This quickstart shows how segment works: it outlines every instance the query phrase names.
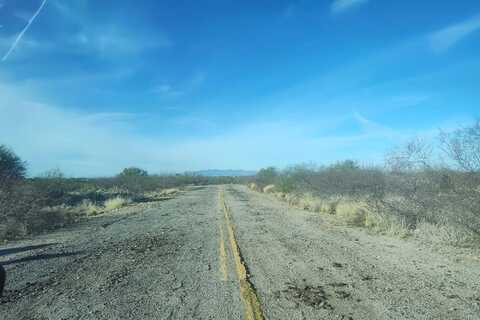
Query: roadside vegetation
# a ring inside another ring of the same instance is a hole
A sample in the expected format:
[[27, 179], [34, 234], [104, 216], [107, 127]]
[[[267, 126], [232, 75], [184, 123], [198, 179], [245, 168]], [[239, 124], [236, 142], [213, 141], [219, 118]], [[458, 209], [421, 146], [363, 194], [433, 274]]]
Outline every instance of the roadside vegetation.
[[193, 185], [221, 184], [234, 182], [234, 178], [226, 177], [206, 177], [189, 174], [165, 175], [149, 175], [147, 171], [136, 167], [126, 168], [115, 177], [93, 178], [66, 178], [59, 169], [49, 171], [38, 177], [27, 177], [27, 164], [18, 157], [13, 151], [4, 145], [0, 145], [0, 241], [19, 238], [68, 225], [88, 216], [93, 216], [113, 211], [132, 204], [141, 205], [172, 198], [184, 187]]
[[480, 120], [471, 126], [461, 128], [449, 133], [441, 132], [433, 143], [427, 143], [418, 139], [396, 148], [386, 155], [384, 166], [363, 166], [352, 160], [342, 161], [329, 166], [297, 165], [281, 170], [271, 167], [260, 170], [254, 180], [249, 183], [250, 188], [261, 192], [270, 193], [293, 206], [322, 214], [333, 223], [366, 228], [372, 232], [407, 237], [414, 237], [428, 243], [470, 247], [480, 245]]

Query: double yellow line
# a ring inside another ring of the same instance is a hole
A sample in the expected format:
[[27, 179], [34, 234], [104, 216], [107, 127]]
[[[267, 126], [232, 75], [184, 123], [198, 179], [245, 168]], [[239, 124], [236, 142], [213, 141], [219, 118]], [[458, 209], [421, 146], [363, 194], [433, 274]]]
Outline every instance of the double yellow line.
[[[223, 188], [220, 193], [220, 199], [228, 232], [230, 246], [235, 263], [235, 267], [239, 283], [240, 290], [240, 294], [244, 307], [244, 318], [248, 320], [263, 320], [264, 318], [260, 302], [257, 296], [253, 286], [250, 282], [246, 267], [241, 255], [240, 249], [236, 240], [235, 231], [231, 216], [231, 211], [226, 203]], [[220, 268], [224, 281], [226, 281], [228, 277], [227, 269], [226, 254], [224, 243], [224, 236], [223, 227], [220, 226]]]

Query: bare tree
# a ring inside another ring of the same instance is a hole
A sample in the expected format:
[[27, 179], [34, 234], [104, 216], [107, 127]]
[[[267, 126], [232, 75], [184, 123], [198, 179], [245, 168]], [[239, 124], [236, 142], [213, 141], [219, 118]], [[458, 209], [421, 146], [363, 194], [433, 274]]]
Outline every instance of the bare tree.
[[458, 166], [460, 168], [468, 172], [480, 172], [480, 120], [478, 120], [471, 126], [458, 129], [450, 133], [442, 132], [440, 136], [441, 142], [444, 150], [447, 154]]
[[419, 138], [414, 138], [402, 146], [395, 148], [394, 150], [387, 154], [385, 161], [387, 169], [395, 173], [418, 171], [430, 167], [430, 162], [432, 151], [432, 146], [425, 141]]

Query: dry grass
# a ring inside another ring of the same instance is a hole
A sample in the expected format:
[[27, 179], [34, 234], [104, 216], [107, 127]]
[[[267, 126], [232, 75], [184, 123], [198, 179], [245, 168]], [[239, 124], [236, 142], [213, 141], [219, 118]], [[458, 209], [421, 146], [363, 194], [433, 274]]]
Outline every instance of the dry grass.
[[104, 204], [105, 210], [109, 211], [121, 208], [131, 203], [131, 200], [120, 197], [116, 197], [111, 199], [106, 200]]
[[274, 193], [275, 191], [275, 185], [271, 184], [266, 186], [265, 186], [262, 191], [265, 193]]
[[367, 215], [370, 214], [368, 207], [365, 203], [361, 201], [349, 200], [338, 200], [338, 202], [333, 202], [331, 205], [331, 211], [335, 210], [335, 215], [343, 224], [351, 226], [366, 227]]
[[100, 214], [104, 211], [104, 208], [93, 203], [92, 201], [88, 200], [84, 200], [80, 205], [76, 206], [76, 210], [77, 210], [84, 213], [88, 216], [94, 216]]
[[478, 236], [471, 232], [460, 226], [435, 224], [424, 222], [418, 224], [414, 233], [415, 238], [425, 243], [432, 244], [447, 245], [451, 245], [459, 247], [470, 247], [474, 243], [478, 243], [479, 241]]
[[250, 183], [248, 186], [251, 190], [256, 191], [260, 191], [258, 185], [255, 183]]
[[332, 224], [365, 228], [373, 233], [396, 236], [403, 238], [410, 236], [412, 233], [407, 227], [404, 222], [392, 216], [380, 214], [372, 211], [366, 200], [335, 197], [323, 198], [308, 193], [304, 194], [296, 194], [276, 192], [272, 194], [277, 198], [288, 203], [291, 206], [321, 214]]
[[174, 197], [176, 195], [180, 192], [180, 189], [176, 188], [167, 188], [169, 189], [165, 189], [156, 191], [145, 192], [144, 195], [148, 200], [149, 202], [152, 201], [159, 201]]
[[172, 196], [176, 194], [181, 191], [177, 188], [167, 188], [169, 189], [165, 189], [160, 192], [161, 195], [166, 196]]
[[316, 197], [311, 194], [306, 194], [300, 195], [285, 193], [276, 193], [275, 196], [280, 199], [286, 201], [289, 205], [297, 207], [306, 210], [318, 213], [326, 213], [334, 215], [337, 211], [340, 200], [339, 198], [324, 198]]
[[1, 240], [14, 239], [23, 237], [27, 235], [28, 234], [28, 230], [26, 224], [16, 221], [12, 219], [7, 219], [9, 220], [3, 221], [0, 225], [0, 243], [2, 242]]
[[373, 212], [368, 212], [366, 216], [365, 223], [365, 227], [374, 233], [395, 236], [402, 238], [408, 237], [412, 235], [412, 230], [411, 232], [404, 221], [399, 219], [396, 217]]
[[358, 199], [338, 198], [333, 197], [326, 199], [317, 198], [310, 195], [300, 197], [299, 203], [301, 208], [311, 211], [327, 215], [331, 224], [365, 228], [374, 233], [398, 236], [404, 238], [411, 234], [405, 223], [392, 216], [384, 215], [374, 212], [365, 200]]

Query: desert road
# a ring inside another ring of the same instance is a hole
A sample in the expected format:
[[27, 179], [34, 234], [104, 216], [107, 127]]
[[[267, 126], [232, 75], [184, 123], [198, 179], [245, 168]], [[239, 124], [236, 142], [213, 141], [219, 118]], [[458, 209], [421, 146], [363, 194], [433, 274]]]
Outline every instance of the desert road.
[[480, 262], [461, 255], [461, 251], [435, 250], [413, 241], [369, 234], [359, 229], [330, 225], [320, 215], [293, 208], [267, 195], [254, 192], [241, 185], [192, 187], [170, 200], [160, 202], [151, 208], [125, 208], [115, 213], [87, 219], [73, 226], [0, 247], [0, 260], [7, 272], [6, 289], [0, 303], [0, 320], [32, 319], [320, 319], [480, 319]]

